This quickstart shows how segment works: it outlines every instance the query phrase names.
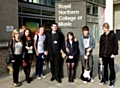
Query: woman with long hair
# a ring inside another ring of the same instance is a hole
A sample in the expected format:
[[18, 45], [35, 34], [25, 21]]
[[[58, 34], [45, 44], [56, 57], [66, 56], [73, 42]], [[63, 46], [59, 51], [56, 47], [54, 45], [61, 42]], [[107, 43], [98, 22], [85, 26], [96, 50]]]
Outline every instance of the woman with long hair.
[[32, 34], [30, 29], [25, 29], [22, 39], [23, 43], [24, 50], [25, 56], [24, 60], [26, 64], [27, 65], [22, 68], [24, 68], [24, 72], [26, 76], [26, 79], [27, 83], [30, 83], [32, 80], [30, 77], [31, 63], [32, 65], [33, 55], [33, 43]]
[[9, 49], [10, 53], [11, 60], [13, 67], [13, 85], [16, 87], [21, 85], [20, 81], [19, 83], [18, 81], [19, 77], [18, 79], [19, 75], [19, 67], [21, 66], [22, 60], [23, 45], [23, 44], [21, 40], [20, 35], [20, 34], [19, 30], [15, 29], [12, 33], [12, 40], [10, 41], [8, 47], [9, 45], [10, 51]]
[[74, 72], [75, 67], [74, 69], [75, 65], [75, 64], [78, 52], [78, 42], [76, 38], [74, 36], [73, 32], [68, 32], [67, 37], [67, 38], [63, 47], [63, 51], [67, 56], [66, 55], [67, 59], [66, 59], [68, 74], [68, 82], [74, 82], [74, 76], [75, 70]]

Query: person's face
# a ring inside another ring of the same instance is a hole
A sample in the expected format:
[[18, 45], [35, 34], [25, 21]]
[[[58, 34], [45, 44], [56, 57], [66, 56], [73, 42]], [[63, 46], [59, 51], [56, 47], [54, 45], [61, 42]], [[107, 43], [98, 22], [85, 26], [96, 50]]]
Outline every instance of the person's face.
[[20, 38], [20, 34], [21, 33], [17, 32], [15, 34], [15, 39], [19, 39]]
[[103, 28], [104, 33], [106, 33], [110, 30], [108, 28], [104, 27]]
[[22, 27], [23, 32], [26, 28], [25, 26], [22, 26]]
[[26, 30], [25, 33], [26, 38], [30, 33], [29, 30]]
[[69, 40], [72, 40], [73, 38], [73, 36], [69, 34], [68, 36]]
[[52, 31], [57, 31], [58, 27], [56, 24], [53, 24], [51, 27]]
[[88, 36], [89, 32], [88, 30], [84, 30], [84, 32], [83, 30], [84, 36]]
[[44, 34], [44, 28], [42, 26], [39, 30], [39, 32], [41, 35]]

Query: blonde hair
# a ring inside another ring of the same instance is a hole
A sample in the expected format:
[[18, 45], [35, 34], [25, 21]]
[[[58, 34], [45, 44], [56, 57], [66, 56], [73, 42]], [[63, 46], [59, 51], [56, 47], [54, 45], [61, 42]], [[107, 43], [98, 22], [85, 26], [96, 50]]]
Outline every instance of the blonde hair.
[[[18, 33], [20, 33], [18, 29], [14, 29], [12, 33], [12, 39], [15, 40], [15, 35]], [[19, 40], [21, 42], [22, 42], [20, 37]]]
[[108, 23], [104, 23], [102, 27], [104, 27], [109, 29], [110, 27]]

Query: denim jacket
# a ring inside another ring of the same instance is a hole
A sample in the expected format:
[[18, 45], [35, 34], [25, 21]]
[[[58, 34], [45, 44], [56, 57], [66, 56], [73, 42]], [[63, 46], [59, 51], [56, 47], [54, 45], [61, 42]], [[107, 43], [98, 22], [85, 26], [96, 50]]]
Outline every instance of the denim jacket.
[[[84, 38], [83, 34], [82, 34], [79, 39], [79, 45], [80, 55], [86, 56], [85, 55], [85, 51], [84, 42]], [[92, 55], [92, 51], [95, 47], [95, 41], [92, 35], [90, 34], [88, 35], [90, 40], [89, 41], [90, 45], [89, 43], [89, 48], [91, 48], [92, 49], [90, 55]]]

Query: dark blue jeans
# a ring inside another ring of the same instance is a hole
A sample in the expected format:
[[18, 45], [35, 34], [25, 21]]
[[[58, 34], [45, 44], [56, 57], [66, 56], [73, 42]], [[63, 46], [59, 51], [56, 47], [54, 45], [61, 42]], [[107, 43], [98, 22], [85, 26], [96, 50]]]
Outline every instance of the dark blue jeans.
[[37, 76], [41, 76], [42, 73], [43, 75], [43, 62], [42, 55], [44, 55], [44, 53], [40, 53], [39, 56], [37, 56], [36, 69], [36, 74]]

